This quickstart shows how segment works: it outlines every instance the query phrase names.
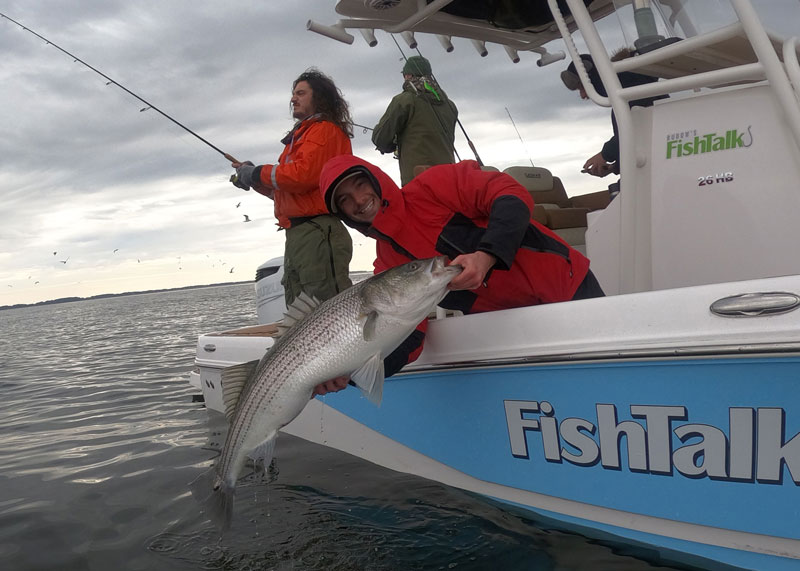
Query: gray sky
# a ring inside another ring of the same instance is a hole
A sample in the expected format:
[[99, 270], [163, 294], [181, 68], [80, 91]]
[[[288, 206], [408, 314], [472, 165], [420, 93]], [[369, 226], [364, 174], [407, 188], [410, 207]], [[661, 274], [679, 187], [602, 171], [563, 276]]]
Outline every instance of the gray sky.
[[[0, 22], [0, 306], [56, 298], [252, 279], [258, 264], [283, 253], [283, 233], [277, 232], [270, 199], [235, 188], [228, 182], [231, 166], [221, 155], [155, 112], [119, 88], [6, 19]], [[292, 125], [288, 102], [293, 78], [312, 65], [331, 75], [349, 102], [355, 122], [372, 127], [401, 86], [401, 55], [390, 36], [377, 31], [378, 46], [370, 49], [358, 34], [351, 46], [305, 31], [308, 18], [332, 25], [337, 20], [332, 1], [253, 2], [238, 0], [226, 2], [86, 0], [0, 0], [0, 11], [76, 55], [235, 157], [258, 164], [275, 161], [283, 148], [279, 141]], [[601, 190], [611, 181], [580, 174], [580, 167], [610, 135], [609, 111], [582, 101], [563, 87], [558, 77], [566, 62], [538, 69], [535, 54], [522, 54], [522, 62], [513, 65], [500, 46], [489, 44], [489, 57], [480, 58], [468, 41], [454, 38], [455, 52], [446, 55], [434, 37], [419, 37], [419, 48], [430, 61], [441, 85], [459, 107], [461, 120], [484, 162], [500, 168], [533, 162], [561, 177], [570, 195]], [[354, 153], [376, 163], [399, 181], [397, 161], [374, 150], [368, 135], [356, 130]], [[351, 269], [370, 269], [375, 246], [366, 238], [354, 234], [356, 252]], [[455, 143], [462, 159], [473, 158], [461, 132]], [[560, 40], [547, 45], [550, 51], [564, 49]], [[509, 109], [524, 144], [508, 119]], [[797, 0], [780, 1], [796, 10]], [[397, 38], [407, 55], [413, 53]]]

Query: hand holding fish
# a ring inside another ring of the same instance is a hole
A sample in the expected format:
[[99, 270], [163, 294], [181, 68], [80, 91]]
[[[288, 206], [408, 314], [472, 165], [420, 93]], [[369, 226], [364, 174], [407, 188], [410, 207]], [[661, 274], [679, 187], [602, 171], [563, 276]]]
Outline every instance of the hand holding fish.
[[484, 282], [487, 274], [496, 262], [496, 257], [486, 252], [481, 251], [477, 251], [472, 253], [460, 255], [453, 260], [450, 265], [459, 265], [463, 267], [463, 271], [450, 282], [448, 289], [453, 290], [472, 290], [481, 286]]
[[350, 376], [341, 376], [329, 380], [318, 385], [314, 389], [312, 393], [312, 397], [319, 395], [324, 395], [331, 392], [337, 392], [346, 388], [350, 380]]

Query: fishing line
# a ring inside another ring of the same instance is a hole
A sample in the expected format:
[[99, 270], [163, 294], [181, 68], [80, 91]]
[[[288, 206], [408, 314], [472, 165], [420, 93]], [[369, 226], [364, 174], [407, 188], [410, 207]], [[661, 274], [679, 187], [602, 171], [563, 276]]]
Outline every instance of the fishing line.
[[[516, 125], [507, 107], [505, 109], [518, 136], [520, 140], [523, 147], [527, 154], [527, 147], [519, 131], [518, 130]], [[533, 168], [534, 164], [531, 158], [529, 152], [528, 154], [529, 160]]]
[[102, 72], [63, 48], [44, 37], [26, 26], [0, 12], [0, 16], [6, 19], [34, 35], [55, 48], [72, 58], [77, 62], [83, 65], [93, 71], [120, 88], [146, 105], [140, 112], [150, 109], [154, 110], [222, 155], [228, 160], [232, 162], [239, 162], [239, 161], [216, 146], [163, 111]]

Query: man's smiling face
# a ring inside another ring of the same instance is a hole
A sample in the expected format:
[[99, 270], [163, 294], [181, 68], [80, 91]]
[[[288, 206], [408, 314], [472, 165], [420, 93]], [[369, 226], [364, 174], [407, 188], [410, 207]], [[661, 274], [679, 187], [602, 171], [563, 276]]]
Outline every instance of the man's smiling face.
[[345, 216], [353, 221], [371, 224], [379, 210], [381, 201], [367, 176], [360, 174], [343, 180], [337, 187], [334, 196], [334, 200], [337, 210]]

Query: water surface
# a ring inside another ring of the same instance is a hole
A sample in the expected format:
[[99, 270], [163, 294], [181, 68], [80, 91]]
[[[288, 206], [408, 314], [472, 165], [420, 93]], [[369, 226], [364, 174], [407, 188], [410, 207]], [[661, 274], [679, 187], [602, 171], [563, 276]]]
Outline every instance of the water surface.
[[197, 334], [256, 324], [252, 285], [247, 284], [102, 299], [0, 311], [0, 568], [19, 570], [187, 570], [191, 569], [338, 570], [568, 570], [573, 569], [652, 570], [650, 563], [577, 535], [542, 529], [480, 498], [426, 480], [380, 468], [360, 459], [283, 434], [278, 440], [275, 463], [267, 474], [250, 477], [239, 484], [232, 528], [223, 539], [202, 516], [186, 485], [210, 465], [225, 428], [220, 416], [209, 416], [202, 403], [194, 402], [187, 377], [192, 368]]

